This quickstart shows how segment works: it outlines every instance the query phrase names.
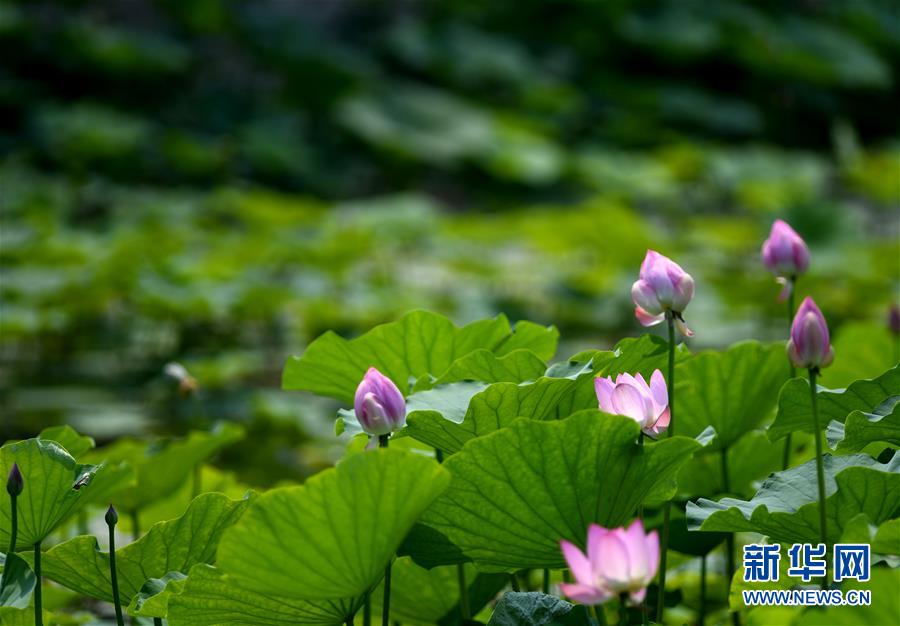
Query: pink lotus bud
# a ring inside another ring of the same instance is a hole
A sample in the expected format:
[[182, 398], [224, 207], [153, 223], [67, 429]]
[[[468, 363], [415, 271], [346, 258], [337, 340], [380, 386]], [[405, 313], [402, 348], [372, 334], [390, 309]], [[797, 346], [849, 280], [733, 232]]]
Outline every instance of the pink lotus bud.
[[652, 374], [649, 386], [640, 373], [635, 376], [625, 373], [618, 375], [614, 383], [611, 377], [599, 377], [595, 379], [595, 387], [600, 409], [606, 413], [630, 417], [639, 423], [643, 432], [656, 439], [668, 427], [670, 418], [666, 381], [658, 368]]
[[893, 303], [890, 308], [888, 316], [888, 329], [895, 335], [900, 335], [900, 305]]
[[575, 580], [574, 584], [562, 583], [560, 589], [568, 597], [583, 604], [593, 605], [602, 603], [623, 593], [628, 593], [631, 601], [637, 604], [643, 601], [647, 586], [656, 575], [659, 565], [660, 547], [656, 530], [646, 534], [642, 523], [639, 519], [626, 528], [606, 529], [594, 524], [589, 527], [586, 554], [573, 544], [562, 539], [560, 543], [561, 549]]
[[773, 224], [769, 236], [762, 245], [761, 256], [766, 268], [779, 278], [784, 287], [779, 297], [779, 301], [783, 301], [790, 295], [794, 279], [807, 270], [809, 263], [809, 250], [802, 238], [783, 220], [777, 219]]
[[372, 366], [367, 372], [356, 391], [354, 404], [356, 416], [364, 431], [368, 434], [378, 436], [388, 434], [405, 426], [406, 409], [403, 395], [394, 383]]
[[825, 320], [820, 310], [812, 299], [808, 296], [801, 304], [794, 318], [791, 328], [791, 336], [787, 347], [789, 358], [797, 368], [821, 368], [830, 365], [834, 357], [834, 351], [830, 344], [829, 331]]
[[640, 323], [645, 326], [652, 326], [664, 321], [666, 311], [671, 311], [678, 323], [679, 332], [687, 336], [694, 334], [685, 326], [682, 314], [694, 296], [694, 280], [679, 265], [668, 258], [652, 250], [648, 250], [640, 270], [639, 280], [634, 283], [632, 289], [632, 298], [635, 305], [635, 314]]

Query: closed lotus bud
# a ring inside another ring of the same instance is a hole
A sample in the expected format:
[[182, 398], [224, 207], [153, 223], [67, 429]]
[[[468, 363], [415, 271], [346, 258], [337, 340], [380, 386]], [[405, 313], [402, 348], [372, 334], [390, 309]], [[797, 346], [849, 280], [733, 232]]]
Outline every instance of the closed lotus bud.
[[803, 301], [794, 318], [791, 328], [791, 337], [788, 343], [788, 354], [791, 361], [797, 368], [811, 368], [815, 369], [826, 367], [832, 363], [834, 356], [834, 352], [830, 342], [829, 331], [825, 320], [820, 310], [811, 298], [807, 297]]
[[667, 310], [674, 316], [679, 332], [686, 336], [693, 336], [692, 332], [684, 322], [682, 314], [694, 296], [694, 279], [676, 263], [653, 250], [648, 250], [640, 270], [639, 279], [632, 286], [632, 299], [635, 306], [635, 314], [640, 323], [645, 326], [651, 326], [664, 322]]
[[17, 463], [14, 463], [8, 475], [7, 487], [7, 491], [10, 496], [14, 496], [16, 497], [21, 494], [24, 488], [24, 479], [18, 466]]
[[593, 523], [589, 528], [587, 539], [587, 550], [584, 554], [577, 546], [563, 539], [559, 544], [576, 583], [562, 583], [559, 588], [568, 597], [583, 604], [596, 605], [625, 593], [634, 604], [644, 601], [647, 587], [656, 575], [659, 566], [660, 548], [657, 531], [645, 532], [642, 522], [638, 519], [626, 528], [607, 529]]
[[891, 305], [888, 316], [888, 326], [890, 331], [895, 335], [900, 335], [900, 305], [895, 303]]
[[649, 385], [640, 373], [634, 376], [626, 373], [619, 374], [614, 383], [611, 377], [599, 377], [595, 379], [595, 388], [600, 410], [610, 414], [627, 416], [637, 421], [644, 433], [655, 438], [667, 429], [670, 419], [666, 381], [658, 368], [653, 372]]
[[108, 526], [115, 526], [118, 521], [118, 515], [116, 510], [113, 505], [110, 505], [105, 515], [105, 521]]
[[405, 401], [403, 395], [394, 383], [372, 366], [366, 373], [356, 391], [354, 405], [356, 416], [364, 431], [371, 435], [379, 436], [388, 434], [405, 427], [406, 412]]
[[808, 267], [810, 257], [808, 247], [802, 238], [783, 220], [777, 219], [773, 224], [769, 236], [762, 245], [761, 256], [766, 268], [777, 277], [784, 286], [779, 296], [779, 301], [783, 301], [790, 295], [795, 278], [805, 272]]

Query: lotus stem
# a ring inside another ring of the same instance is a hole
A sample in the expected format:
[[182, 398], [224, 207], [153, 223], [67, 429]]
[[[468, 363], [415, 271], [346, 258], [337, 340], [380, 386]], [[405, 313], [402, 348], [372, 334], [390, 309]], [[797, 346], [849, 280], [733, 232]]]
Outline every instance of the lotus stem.
[[[668, 390], [668, 404], [670, 419], [666, 437], [670, 437], [674, 435], [675, 415], [675, 388], [674, 373], [675, 351], [675, 321], [674, 314], [670, 311], [666, 311], [666, 317], [669, 347], [668, 354], [668, 376], [666, 381]], [[667, 556], [670, 521], [671, 500], [664, 504], [663, 524], [660, 549], [659, 586], [656, 621], [663, 624]]]
[[41, 556], [41, 541], [34, 543], [34, 571], [36, 582], [33, 596], [34, 602], [35, 626], [43, 626], [42, 603], [42, 579]]
[[[790, 289], [787, 301], [788, 337], [790, 337], [790, 331], [793, 319], [795, 307], [795, 297], [794, 290], [796, 277], [787, 278], [790, 282]], [[782, 464], [782, 469], [785, 470], [789, 467], [790, 459], [790, 455], [792, 447], [791, 442], [792, 438], [789, 432], [785, 439], [785, 443]], [[794, 364], [788, 358], [790, 365], [790, 377], [793, 378], [796, 376], [796, 370]]]
[[460, 597], [459, 603], [461, 616], [464, 620], [470, 619], [471, 617], [468, 594], [468, 590], [465, 573], [464, 564], [457, 564], [457, 574]]
[[522, 591], [520, 587], [519, 582], [515, 573], [510, 573], [510, 581], [511, 587], [514, 592]]
[[118, 521], [118, 516], [113, 506], [110, 506], [106, 514], [105, 519], [108, 527], [109, 539], [109, 561], [111, 585], [116, 617], [117, 626], [124, 626], [124, 620], [122, 610], [117, 577], [115, 537], [115, 527]]
[[593, 611], [594, 615], [599, 626], [606, 626], [607, 622], [606, 621], [605, 613], [601, 605], [593, 605]]
[[707, 556], [705, 553], [701, 558], [700, 583], [700, 606], [698, 620], [699, 626], [705, 626], [705, 620], [707, 608], [707, 599], [706, 595], [707, 591]]
[[10, 536], [10, 541], [8, 553], [12, 553], [15, 552], [17, 540], [17, 531], [18, 527], [17, 512], [17, 494], [10, 493], [10, 500], [11, 527]]
[[153, 620], [154, 626], [163, 626], [163, 622], [162, 618], [156, 617], [154, 617]]
[[[819, 425], [817, 402], [817, 389], [816, 380], [818, 372], [818, 368], [809, 368], [808, 372], [811, 396], [811, 403], [816, 455], [816, 463], [819, 509], [821, 543], [827, 546], [827, 518], [823, 451], [821, 433]], [[827, 588], [827, 576], [822, 578], [822, 589]]]
[[620, 617], [620, 621], [619, 619], [620, 626], [628, 626], [628, 615], [626, 605], [628, 594], [623, 592], [620, 596], [620, 605], [619, 609]]
[[[735, 544], [734, 533], [728, 533], [726, 537], [726, 590], [730, 590], [731, 585], [735, 570], [735, 563], [734, 559], [735, 549]], [[721, 461], [723, 484], [723, 491], [727, 494], [731, 491], [728, 467], [727, 447], [721, 450]], [[740, 624], [740, 618], [738, 612], [731, 612], [732, 623], [736, 626]]]
[[[392, 565], [390, 559], [384, 572], [384, 590], [383, 601], [382, 622], [382, 626], [389, 626], [390, 622], [391, 576], [391, 571]], [[388, 447], [389, 435], [379, 435], [379, 446], [386, 449]]]
[[371, 600], [370, 593], [367, 593], [365, 597], [363, 608], [363, 622], [364, 626], [371, 626]]
[[138, 510], [133, 510], [130, 512], [130, 516], [132, 527], [132, 537], [133, 541], [137, 541], [140, 537], [140, 525], [139, 514]]
[[550, 588], [550, 571], [547, 567], [543, 569], [542, 586], [542, 592], [545, 594], [549, 594]]

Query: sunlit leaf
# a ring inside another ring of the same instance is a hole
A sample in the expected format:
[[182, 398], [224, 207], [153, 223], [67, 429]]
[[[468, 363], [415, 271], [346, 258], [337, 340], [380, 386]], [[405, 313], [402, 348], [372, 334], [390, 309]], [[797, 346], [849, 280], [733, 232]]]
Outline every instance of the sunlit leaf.
[[28, 563], [15, 553], [8, 553], [5, 557], [2, 573], [0, 573], [0, 607], [27, 608], [36, 584], [36, 577]]
[[[842, 423], [851, 412], [856, 411], [874, 414], [887, 414], [886, 408], [893, 406], [900, 398], [900, 366], [896, 366], [874, 379], [855, 381], [843, 390], [831, 390], [821, 387], [817, 389], [819, 420], [820, 428], [824, 428], [832, 419]], [[768, 430], [769, 439], [774, 441], [794, 431], [813, 432], [810, 391], [807, 380], [794, 379], [787, 382], [782, 389], [778, 401], [778, 409], [775, 420]]]
[[558, 542], [562, 538], [582, 544], [589, 524], [595, 522], [608, 527], [620, 526], [634, 517], [637, 507], [648, 497], [666, 497], [674, 494], [676, 472], [701, 445], [692, 439], [676, 437], [638, 447], [638, 423], [628, 418], [587, 410], [560, 421], [518, 420], [508, 427], [472, 441], [444, 463], [453, 476], [450, 488], [428, 510], [421, 521], [445, 535], [486, 572], [531, 567], [559, 568], [564, 565]]
[[496, 606], [487, 626], [581, 626], [589, 623], [586, 608], [582, 606], [577, 606], [557, 597], [537, 592], [506, 592]]
[[386, 565], [420, 514], [446, 487], [450, 479], [448, 472], [432, 459], [404, 451], [383, 449], [350, 456], [335, 468], [327, 470], [309, 479], [303, 486], [274, 489], [260, 496], [240, 521], [226, 532], [219, 546], [218, 565], [244, 589], [294, 598], [314, 599], [355, 597], [364, 593], [378, 582]]
[[[756, 532], [784, 542], [817, 542], [820, 537], [816, 470], [815, 459], [804, 464], [775, 474], [764, 482], [755, 496], [749, 502], [725, 497], [717, 502], [705, 499], [687, 503], [688, 527], [693, 530], [741, 532]], [[865, 455], [831, 456], [826, 454], [823, 459], [825, 471], [828, 542], [837, 542], [846, 523], [863, 512], [875, 525], [896, 516], [900, 503], [900, 458], [895, 457], [884, 465]]]
[[895, 446], [900, 446], [900, 395], [893, 406], [887, 408], [883, 403], [876, 411], [888, 410], [887, 414], [877, 413], [867, 413], [857, 410], [850, 413], [843, 424], [837, 421], [833, 421], [828, 424], [826, 435], [829, 445], [837, 452], [857, 452], [862, 450], [868, 445], [875, 442], [885, 442]]

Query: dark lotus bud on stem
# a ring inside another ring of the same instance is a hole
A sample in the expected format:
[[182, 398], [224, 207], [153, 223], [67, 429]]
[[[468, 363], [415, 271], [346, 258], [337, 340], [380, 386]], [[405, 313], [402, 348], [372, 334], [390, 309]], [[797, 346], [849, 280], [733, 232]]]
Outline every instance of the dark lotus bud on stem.
[[10, 472], [9, 472], [7, 484], [7, 491], [10, 496], [17, 496], [21, 494], [24, 488], [24, 479], [18, 466], [15, 462]]
[[105, 518], [107, 525], [111, 526], [115, 526], [118, 521], [118, 515], [116, 510], [114, 506], [110, 505], [106, 513]]

